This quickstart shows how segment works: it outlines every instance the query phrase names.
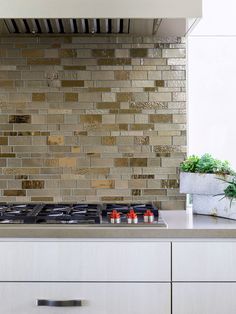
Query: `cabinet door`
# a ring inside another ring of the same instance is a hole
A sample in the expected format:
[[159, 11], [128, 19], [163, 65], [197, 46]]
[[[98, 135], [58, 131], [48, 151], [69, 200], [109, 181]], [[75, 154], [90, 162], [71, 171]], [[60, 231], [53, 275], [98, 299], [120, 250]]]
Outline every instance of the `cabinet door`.
[[172, 248], [173, 248], [172, 253], [173, 261], [172, 259], [173, 271], [173, 281], [236, 281], [236, 242], [220, 242], [174, 242]]
[[173, 314], [235, 314], [236, 312], [236, 283], [174, 283], [172, 292], [173, 300], [172, 307], [173, 305]]
[[[170, 314], [170, 284], [166, 283], [21, 283], [0, 283], [0, 313], [5, 314], [64, 314], [68, 313], [75, 314], [165, 314]], [[75, 301], [73, 306], [65, 306], [67, 301], [69, 305], [71, 300], [77, 300], [77, 305]], [[37, 306], [37, 299], [39, 303], [49, 304], [52, 306]], [[81, 302], [81, 306], [79, 306], [79, 299]], [[58, 302], [64, 301], [64, 304]]]
[[21, 241], [17, 242], [4, 242], [0, 243], [0, 281], [154, 281], [170, 281], [170, 243], [164, 242], [78, 242], [38, 242], [40, 241], [28, 242]]

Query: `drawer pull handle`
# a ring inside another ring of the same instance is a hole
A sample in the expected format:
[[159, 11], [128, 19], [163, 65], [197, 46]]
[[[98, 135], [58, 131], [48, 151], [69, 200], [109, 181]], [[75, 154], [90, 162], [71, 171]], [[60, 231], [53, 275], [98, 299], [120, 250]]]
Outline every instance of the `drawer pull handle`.
[[80, 300], [52, 300], [38, 299], [37, 302], [37, 306], [42, 306], [59, 307], [81, 307], [82, 305], [82, 301]]

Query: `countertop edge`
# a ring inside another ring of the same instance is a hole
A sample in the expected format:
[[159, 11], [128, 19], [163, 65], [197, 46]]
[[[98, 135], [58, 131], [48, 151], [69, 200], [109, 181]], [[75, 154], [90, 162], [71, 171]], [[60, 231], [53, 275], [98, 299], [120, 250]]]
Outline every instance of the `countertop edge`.
[[14, 228], [0, 228], [0, 238], [52, 238], [56, 239], [69, 238], [108, 238], [118, 238], [122, 239], [135, 238], [143, 238], [141, 239], [150, 238], [169, 238], [167, 239], [174, 238], [236, 238], [236, 229], [198, 229], [194, 230], [188, 229], [147, 229], [143, 230], [139, 229], [118, 229], [118, 228], [111, 230], [101, 228], [97, 229], [86, 228], [80, 229], [72, 228], [74, 229], [60, 228], [39, 228], [41, 229], [33, 228], [22, 229]]

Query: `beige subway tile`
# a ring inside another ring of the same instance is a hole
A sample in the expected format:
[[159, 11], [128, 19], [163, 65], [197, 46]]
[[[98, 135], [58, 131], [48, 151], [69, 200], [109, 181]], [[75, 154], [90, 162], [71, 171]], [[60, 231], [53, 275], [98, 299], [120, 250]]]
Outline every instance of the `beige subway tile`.
[[128, 58], [129, 56], [129, 49], [116, 49], [115, 52], [115, 56], [118, 58]]
[[96, 105], [97, 109], [118, 109], [120, 108], [120, 104], [117, 102], [100, 102], [102, 103], [97, 103]]
[[104, 196], [128, 196], [132, 193], [131, 192], [130, 190], [122, 189], [121, 190], [117, 189], [98, 189], [97, 191], [97, 195]]
[[92, 56], [95, 57], [108, 57], [108, 58], [116, 56], [115, 55], [115, 50], [113, 49], [93, 49], [92, 52]]
[[112, 136], [105, 136], [103, 137], [102, 138], [102, 145], [115, 145], [116, 143], [116, 137]]
[[77, 102], [78, 100], [78, 93], [65, 93], [65, 101], [68, 102]]
[[22, 56], [25, 57], [44, 57], [44, 50], [42, 49], [37, 49], [33, 48], [31, 49], [23, 49], [22, 52]]
[[92, 72], [92, 80], [96, 80], [94, 81], [101, 80], [114, 80], [114, 71], [96, 71]]
[[116, 94], [114, 93], [102, 93], [102, 101], [105, 102], [115, 102], [116, 100]]
[[45, 93], [32, 93], [32, 101], [35, 101], [44, 102], [46, 98]]
[[84, 81], [82, 80], [62, 80], [61, 82], [61, 86], [64, 87], [83, 87], [84, 85]]
[[173, 119], [173, 118], [172, 114], [151, 114], [149, 119], [150, 119], [151, 124], [152, 123], [171, 123]]
[[133, 179], [135, 180], [130, 180], [128, 181], [128, 185], [129, 189], [142, 189], [146, 188], [146, 182], [148, 181], [141, 179]]
[[102, 121], [102, 115], [81, 115], [80, 118], [80, 122], [83, 123], [92, 123], [90, 124], [96, 123], [94, 124], [101, 123]]
[[35, 174], [39, 174], [39, 169], [37, 168], [29, 168], [23, 167], [25, 168], [3, 168], [3, 174], [8, 175], [18, 175]]
[[101, 137], [97, 136], [80, 136], [80, 140], [79, 140], [81, 145], [101, 145]]
[[186, 145], [187, 143], [187, 141], [186, 136], [173, 136], [173, 145]]
[[127, 80], [132, 79], [132, 78], [129, 71], [126, 71], [123, 70], [119, 71], [115, 71], [114, 74], [114, 79], [117, 80]]
[[59, 158], [59, 167], [63, 167], [76, 168], [76, 163], [77, 159], [74, 157], [62, 157], [64, 158]]
[[80, 153], [81, 151], [81, 147], [79, 146], [75, 146], [71, 147], [71, 152], [74, 153]]
[[78, 100], [81, 102], [101, 102], [102, 100], [102, 93], [100, 92], [94, 92], [92, 93], [79, 93], [78, 96]]
[[8, 145], [8, 137], [0, 137], [0, 145]]
[[[115, 122], [116, 116], [115, 115], [105, 114], [106, 115], [102, 115], [102, 124], [106, 124], [104, 125], [108, 124], [109, 125], [114, 124], [113, 128], [115, 128]], [[110, 129], [112, 128], [111, 126]]]
[[115, 181], [113, 180], [92, 180], [91, 183], [91, 188], [102, 189], [114, 189], [115, 185]]
[[161, 165], [161, 159], [157, 157], [155, 158], [148, 158], [148, 161], [147, 166], [150, 167], [160, 167]]
[[132, 83], [132, 87], [137, 88], [144, 88], [152, 86], [154, 86], [154, 82], [153, 82], [149, 80], [133, 80]]
[[171, 93], [163, 93], [159, 92], [157, 93], [149, 93], [149, 100], [152, 101], [171, 101], [172, 97], [171, 99]]
[[185, 78], [185, 71], [163, 71], [162, 75], [162, 79], [167, 80], [184, 80]]
[[117, 180], [116, 178], [115, 183], [115, 189], [128, 189], [128, 181], [124, 180]]
[[130, 74], [130, 79], [133, 80], [147, 80], [148, 77], [147, 72], [148, 71], [131, 71]]
[[57, 114], [53, 115], [47, 115], [47, 123], [50, 124], [59, 124], [64, 122], [64, 115], [60, 114]]
[[64, 136], [54, 135], [50, 135], [52, 136], [48, 136], [47, 143], [49, 145], [64, 145]]
[[22, 71], [22, 79], [25, 80], [45, 80], [45, 73], [42, 71]]
[[62, 92], [50, 92], [46, 93], [46, 101], [49, 102], [63, 102], [63, 100], [64, 96]]
[[173, 95], [173, 101], [186, 101], [186, 93], [184, 92], [174, 92]]
[[58, 58], [59, 54], [58, 49], [45, 49], [44, 52], [45, 57], [48, 58]]
[[150, 137], [150, 145], [171, 145], [172, 141], [171, 137], [167, 137], [167, 136], [164, 137], [158, 136], [154, 137]]
[[130, 161], [130, 166], [133, 167], [147, 167], [147, 158], [131, 158]]
[[175, 57], [178, 58], [182, 58], [180, 57], [184, 58], [186, 54], [186, 50], [184, 49], [163, 49], [162, 54], [164, 58], [171, 58]]
[[39, 124], [46, 124], [46, 117], [47, 119], [46, 115], [32, 115], [31, 118], [31, 123], [34, 124], [38, 125]]
[[128, 114], [120, 114], [116, 115], [116, 123], [134, 123], [134, 115]]
[[77, 55], [77, 53], [76, 49], [59, 49], [59, 56], [62, 58], [73, 58], [78, 56], [79, 57], [81, 56]]
[[168, 58], [167, 62], [169, 66], [170, 65], [186, 65], [186, 59], [184, 58]]
[[59, 58], [28, 58], [27, 60], [27, 64], [30, 65], [60, 65], [61, 61]]
[[182, 114], [178, 115], [173, 115], [173, 123], [186, 123], [186, 115], [180, 115]]
[[15, 137], [14, 135], [13, 137], [9, 137], [9, 145], [31, 145], [32, 143], [32, 138], [27, 136], [28, 137], [23, 136], [19, 136], [21, 137], [17, 136]]
[[26, 191], [24, 190], [18, 190], [14, 189], [16, 190], [4, 190], [3, 193], [4, 196], [26, 196]]
[[167, 191], [164, 189], [145, 189], [144, 191], [143, 189], [143, 194], [146, 195], [167, 195]]

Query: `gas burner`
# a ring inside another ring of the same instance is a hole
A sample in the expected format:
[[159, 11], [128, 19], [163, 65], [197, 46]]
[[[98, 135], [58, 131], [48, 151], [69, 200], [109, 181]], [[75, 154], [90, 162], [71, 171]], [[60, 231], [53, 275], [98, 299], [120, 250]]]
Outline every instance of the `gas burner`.
[[166, 226], [160, 216], [157, 208], [152, 203], [144, 204], [138, 204], [132, 203], [130, 204], [0, 204], [0, 224], [11, 224], [16, 223], [37, 224], [93, 224], [105, 226], [126, 226], [130, 225], [147, 226], [152, 226], [164, 227]]

